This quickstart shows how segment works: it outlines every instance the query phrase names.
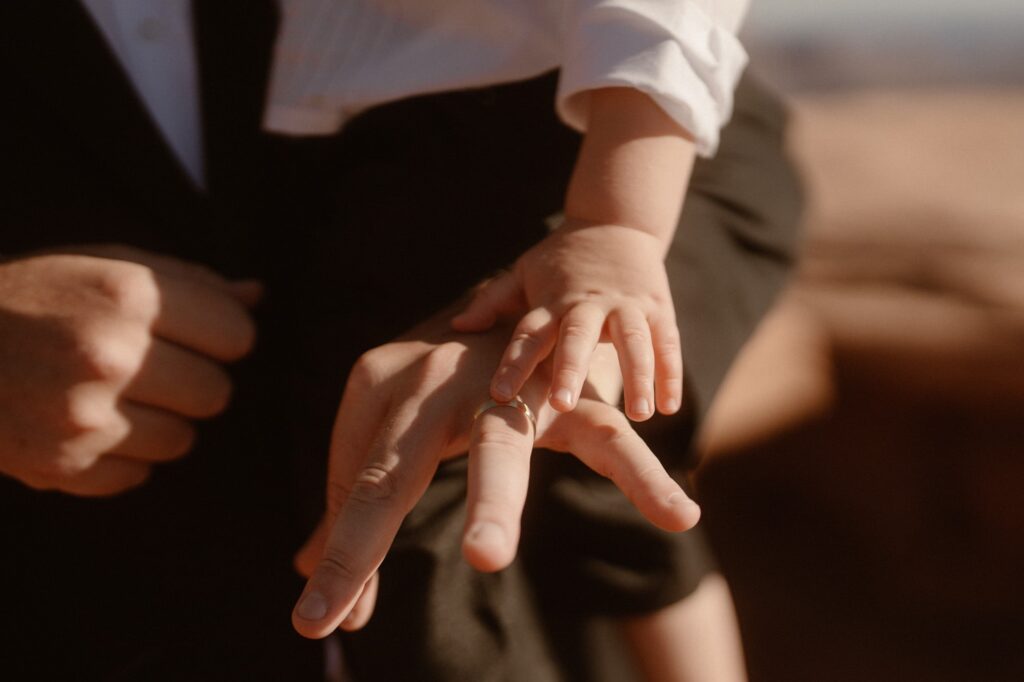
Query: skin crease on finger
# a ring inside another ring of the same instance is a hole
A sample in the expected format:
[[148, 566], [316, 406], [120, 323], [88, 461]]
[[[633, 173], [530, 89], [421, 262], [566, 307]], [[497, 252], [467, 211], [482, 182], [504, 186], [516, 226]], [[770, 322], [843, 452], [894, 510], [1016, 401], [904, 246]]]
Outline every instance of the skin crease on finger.
[[[577, 410], [564, 414], [553, 411], [544, 400], [548, 367], [524, 387], [523, 398], [538, 408], [538, 445], [575, 453], [591, 467], [616, 481], [654, 524], [675, 532], [690, 528], [698, 520], [699, 510], [670, 478], [617, 409], [596, 399], [598, 390], [588, 385]], [[375, 377], [374, 382], [360, 387], [363, 400], [379, 400], [392, 405], [407, 405], [413, 414], [441, 409], [429, 423], [436, 431], [450, 416], [453, 405], [468, 415], [487, 393], [488, 366], [502, 350], [509, 331], [502, 330], [465, 337], [454, 337], [446, 328], [439, 335], [436, 329], [424, 338], [445, 338], [445, 342], [398, 342], [374, 351], [378, 370], [386, 366], [387, 372], [363, 373]], [[472, 490], [464, 545], [468, 559], [480, 570], [500, 570], [514, 558], [527, 477], [499, 467], [513, 461], [528, 463], [532, 437], [529, 426], [518, 430], [490, 410], [485, 415], [493, 433], [482, 441], [505, 452], [494, 458], [485, 457], [478, 462], [491, 472], [475, 482], [493, 487], [486, 491]], [[327, 635], [351, 616], [344, 628], [352, 628], [363, 619], [364, 602], [371, 599], [364, 587], [376, 569], [367, 571], [362, 579], [347, 562], [351, 551], [363, 551], [363, 545], [338, 527], [356, 528], [344, 519], [350, 502], [343, 504], [325, 547], [313, 538], [296, 561], [305, 568], [317, 563], [308, 556], [327, 557], [336, 546], [329, 574], [321, 558], [293, 613], [293, 624], [299, 633], [316, 639]], [[603, 397], [617, 397], [618, 381], [614, 350], [602, 344], [594, 356], [608, 369], [593, 372]], [[387, 415], [375, 422], [387, 429], [363, 424], [371, 432], [379, 431], [392, 440], [410, 436], [403, 425]], [[465, 452], [470, 442], [468, 433], [440, 439], [444, 458]], [[349, 575], [343, 592], [337, 592], [328, 575]], [[401, 510], [398, 518], [387, 525], [388, 545], [405, 512]], [[478, 532], [477, 520], [496, 522], [488, 528], [499, 533]], [[429, 357], [439, 350], [450, 354], [445, 363]], [[479, 500], [490, 500], [490, 512], [473, 506]], [[376, 567], [376, 560], [366, 555], [357, 564]], [[412, 479], [405, 475], [394, 478], [396, 485], [407, 485]], [[510, 409], [509, 420], [522, 419], [520, 412]], [[462, 338], [457, 351], [453, 351], [451, 338]], [[435, 383], [429, 389], [418, 383], [426, 378]], [[499, 489], [493, 485], [511, 481], [515, 485]], [[331, 486], [351, 491], [352, 483]], [[467, 419], [461, 428], [471, 427], [473, 421]], [[417, 440], [436, 440], [425, 434]], [[516, 434], [527, 437], [518, 444]], [[472, 458], [488, 453], [477, 450]], [[377, 442], [372, 434], [365, 441]], [[444, 365], [446, 372], [433, 371]]]

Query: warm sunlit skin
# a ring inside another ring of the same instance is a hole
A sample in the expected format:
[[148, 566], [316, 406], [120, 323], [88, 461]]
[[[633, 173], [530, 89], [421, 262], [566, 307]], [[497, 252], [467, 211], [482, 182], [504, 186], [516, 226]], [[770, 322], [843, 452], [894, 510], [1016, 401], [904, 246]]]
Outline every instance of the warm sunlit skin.
[[[668, 414], [679, 409], [682, 397], [682, 365], [678, 333], [663, 260], [674, 231], [695, 152], [687, 135], [644, 94], [619, 88], [591, 92], [591, 121], [567, 196], [565, 225], [517, 261], [513, 272], [481, 289], [468, 308], [451, 322], [458, 330], [480, 332], [493, 328], [499, 316], [523, 315], [513, 335], [503, 326], [486, 334], [452, 335], [443, 313], [404, 340], [372, 350], [355, 366], [338, 412], [330, 457], [327, 514], [295, 561], [309, 581], [293, 612], [293, 626], [306, 637], [325, 637], [337, 628], [358, 629], [370, 619], [377, 588], [377, 573], [404, 517], [426, 489], [440, 460], [469, 451], [467, 518], [462, 550], [469, 564], [484, 572], [504, 569], [515, 556], [534, 440], [537, 446], [571, 452], [596, 471], [610, 477], [653, 524], [670, 531], [683, 531], [696, 524], [700, 513], [618, 411], [586, 383], [597, 343], [604, 334], [613, 341], [622, 367], [628, 417], [645, 420], [657, 409]], [[488, 390], [488, 379], [504, 354], [489, 391], [501, 401], [519, 393], [537, 415], [537, 434], [513, 406], [490, 409], [474, 422], [470, 418]], [[554, 348], [554, 358], [541, 364]]]
[[464, 332], [489, 329], [499, 316], [521, 316], [491, 383], [491, 396], [505, 402], [518, 393], [539, 362], [552, 353], [554, 367], [548, 399], [553, 408], [563, 412], [575, 408], [589, 368], [593, 349], [601, 338], [613, 341], [623, 373], [626, 414], [633, 420], [646, 420], [657, 410], [663, 413], [676, 413], [682, 401], [682, 362], [678, 330], [663, 260], [674, 233], [695, 154], [691, 137], [647, 96], [629, 88], [609, 88], [590, 92], [590, 116], [588, 130], [570, 183], [565, 206], [565, 221], [556, 231], [518, 259], [512, 270], [484, 284], [466, 309], [452, 321], [453, 327]]
[[[443, 313], [404, 339], [370, 351], [357, 363], [346, 387], [333, 434], [328, 475], [328, 509], [320, 525], [296, 559], [298, 570], [311, 577], [293, 613], [293, 626], [306, 637], [324, 637], [339, 627], [356, 630], [370, 618], [376, 591], [375, 572], [384, 559], [403, 520], [426, 489], [440, 461], [469, 452], [467, 516], [462, 549], [467, 561], [479, 570], [494, 571], [506, 567], [516, 555], [521, 515], [526, 496], [534, 434], [525, 416], [513, 407], [495, 407], [473, 422], [472, 415], [486, 393], [490, 370], [502, 352], [509, 329], [501, 327], [486, 334], [458, 335], [448, 330], [449, 313]], [[563, 415], [545, 403], [548, 378], [545, 366], [523, 387], [522, 396], [534, 409], [537, 419], [536, 446], [572, 453], [589, 466], [612, 479], [651, 522], [669, 531], [683, 531], [697, 524], [700, 510], [668, 475], [622, 413], [601, 399], [589, 385], [575, 410]]]
[[0, 472], [35, 488], [86, 496], [112, 495], [142, 484], [155, 464], [184, 456], [190, 448], [195, 433], [191, 420], [212, 417], [225, 408], [232, 386], [223, 364], [246, 356], [253, 344], [255, 328], [247, 309], [260, 297], [258, 282], [231, 282], [198, 265], [128, 247], [106, 245], [68, 249], [6, 261], [0, 264], [0, 397], [5, 407], [0, 419]]
[[746, 682], [747, 678], [738, 622], [727, 583], [719, 573], [710, 573], [703, 578], [695, 591], [684, 599], [654, 612], [619, 620], [619, 626], [642, 679], [651, 682]]

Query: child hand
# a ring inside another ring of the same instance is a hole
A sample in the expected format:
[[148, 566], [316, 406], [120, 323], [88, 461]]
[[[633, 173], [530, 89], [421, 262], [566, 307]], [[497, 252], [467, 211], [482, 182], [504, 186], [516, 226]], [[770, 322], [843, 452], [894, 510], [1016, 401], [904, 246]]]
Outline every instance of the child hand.
[[569, 221], [520, 257], [512, 270], [484, 283], [465, 310], [452, 320], [453, 329], [468, 332], [490, 329], [499, 316], [522, 314], [491, 383], [491, 396], [498, 401], [512, 400], [540, 362], [554, 351], [554, 365], [549, 401], [556, 410], [567, 412], [577, 404], [596, 344], [603, 339], [613, 341], [622, 371], [626, 413], [632, 420], [647, 420], [657, 410], [668, 415], [680, 409], [682, 394], [682, 362], [679, 335], [663, 260], [664, 248], [660, 239], [636, 229], [620, 226]]

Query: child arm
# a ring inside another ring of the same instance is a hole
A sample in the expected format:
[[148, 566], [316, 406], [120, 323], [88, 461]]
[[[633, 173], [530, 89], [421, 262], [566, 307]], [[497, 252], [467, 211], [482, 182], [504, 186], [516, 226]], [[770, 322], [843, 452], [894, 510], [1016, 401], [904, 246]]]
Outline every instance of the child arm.
[[695, 155], [692, 137], [647, 96], [633, 88], [600, 88], [590, 93], [590, 119], [588, 129], [567, 192], [565, 211], [567, 220], [598, 224], [613, 224], [640, 230], [658, 239], [666, 249], [674, 233]]
[[675, 229], [695, 151], [690, 136], [647, 96], [631, 88], [609, 88], [590, 91], [590, 123], [567, 193], [564, 224], [518, 260], [513, 270], [482, 287], [466, 310], [452, 321], [462, 331], [485, 330], [499, 316], [530, 311], [520, 320], [490, 387], [494, 398], [505, 401], [514, 396], [538, 363], [554, 351], [554, 370], [550, 400], [555, 409], [573, 409], [587, 374], [593, 349], [603, 334], [610, 337], [617, 350], [623, 373], [627, 415], [636, 420], [651, 417], [655, 405], [664, 413], [676, 412], [682, 400], [682, 364], [678, 334], [663, 259]]

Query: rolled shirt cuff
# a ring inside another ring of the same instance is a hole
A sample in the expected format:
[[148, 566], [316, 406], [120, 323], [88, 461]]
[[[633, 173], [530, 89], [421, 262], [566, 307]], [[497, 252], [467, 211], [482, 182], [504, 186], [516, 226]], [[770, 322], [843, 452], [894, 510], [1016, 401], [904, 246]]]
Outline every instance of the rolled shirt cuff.
[[715, 23], [694, 0], [600, 0], [581, 10], [571, 19], [557, 97], [557, 111], [565, 124], [584, 132], [588, 125], [590, 90], [607, 87], [630, 87], [645, 93], [694, 138], [697, 153], [707, 158], [717, 151], [720, 130], [731, 117], [734, 91], [748, 60], [747, 53], [731, 31]]

